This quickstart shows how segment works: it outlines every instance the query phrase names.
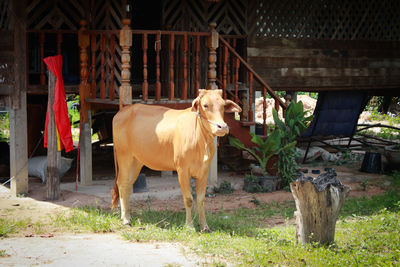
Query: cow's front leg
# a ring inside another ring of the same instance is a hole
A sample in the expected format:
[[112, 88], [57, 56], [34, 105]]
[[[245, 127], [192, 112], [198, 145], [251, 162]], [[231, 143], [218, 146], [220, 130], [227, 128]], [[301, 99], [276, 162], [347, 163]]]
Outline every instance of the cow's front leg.
[[208, 227], [205, 214], [205, 210], [204, 206], [206, 189], [207, 185], [208, 175], [206, 175], [196, 180], [196, 191], [197, 199], [196, 199], [198, 207], [199, 221], [201, 231], [206, 231], [206, 232], [210, 231], [209, 227]]
[[193, 227], [193, 222], [191, 214], [191, 210], [193, 202], [193, 197], [191, 193], [190, 177], [187, 171], [179, 170], [178, 171], [178, 177], [181, 189], [185, 207], [186, 211], [186, 225]]

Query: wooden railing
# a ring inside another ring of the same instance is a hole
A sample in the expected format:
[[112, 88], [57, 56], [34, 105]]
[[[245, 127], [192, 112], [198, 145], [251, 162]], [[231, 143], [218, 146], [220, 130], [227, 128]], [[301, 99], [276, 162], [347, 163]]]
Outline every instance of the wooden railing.
[[30, 92], [43, 93], [47, 93], [47, 89], [46, 84], [47, 82], [45, 65], [43, 59], [48, 56], [53, 56], [57, 54], [64, 55], [64, 68], [66, 75], [64, 78], [67, 91], [73, 92], [77, 92], [79, 81], [79, 62], [77, 58], [77, 48], [76, 44], [78, 31], [72, 30], [33, 30], [27, 30], [28, 49], [27, 50], [27, 65], [29, 69], [27, 79], [28, 89]]
[[[254, 122], [254, 114], [253, 105], [254, 101], [255, 83], [256, 82], [262, 93], [263, 101], [263, 134], [266, 135], [267, 131], [266, 116], [267, 118], [266, 109], [266, 101], [267, 94], [275, 100], [275, 108], [278, 112], [280, 106], [283, 110], [286, 110], [287, 106], [271, 88], [254, 70], [232, 46], [230, 45], [236, 43], [231, 41], [231, 44], [221, 36], [219, 36], [220, 45], [219, 48], [219, 58], [223, 59], [220, 64], [218, 76], [220, 85], [224, 91], [224, 98], [232, 98], [235, 102], [247, 107], [248, 107], [248, 115], [240, 119], [244, 121], [252, 123]], [[247, 103], [245, 103], [239, 99], [239, 84], [242, 83], [246, 85], [248, 89]], [[229, 84], [233, 85], [233, 91], [228, 88]]]
[[148, 30], [130, 30], [129, 25], [129, 20], [123, 20], [124, 26], [120, 31], [100, 31], [86, 30], [84, 21], [80, 33], [80, 39], [85, 41], [80, 41], [81, 61], [81, 81], [90, 84], [86, 97], [88, 102], [95, 103], [119, 104], [123, 105], [137, 102], [150, 103], [164, 103], [189, 102], [197, 96], [198, 89], [208, 87], [208, 77], [207, 72], [209, 64], [208, 57], [208, 41], [211, 32], [191, 32]]

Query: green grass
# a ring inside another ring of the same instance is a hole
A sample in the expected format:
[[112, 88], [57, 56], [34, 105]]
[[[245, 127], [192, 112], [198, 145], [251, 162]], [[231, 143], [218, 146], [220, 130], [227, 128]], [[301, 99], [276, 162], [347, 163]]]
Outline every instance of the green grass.
[[22, 229], [24, 229], [27, 227], [28, 223], [29, 222], [20, 220], [16, 221], [11, 219], [4, 218], [0, 218], [0, 237], [6, 237], [11, 234], [15, 233]]
[[[134, 242], [157, 241], [179, 242], [201, 258], [205, 258], [212, 266], [224, 266], [228, 263], [242, 266], [263, 266], [274, 265], [301, 266], [305, 265], [314, 266], [390, 266], [400, 264], [400, 194], [398, 190], [390, 190], [384, 194], [370, 198], [350, 198], [345, 201], [336, 229], [335, 243], [329, 246], [320, 246], [316, 244], [301, 245], [296, 242], [295, 235], [295, 226], [290, 224], [285, 220], [283, 226], [268, 228], [268, 218], [275, 217], [289, 219], [293, 217], [295, 207], [293, 201], [267, 204], [260, 201], [255, 209], [239, 208], [231, 211], [221, 210], [217, 212], [207, 214], [208, 224], [213, 231], [209, 233], [201, 233], [198, 228], [192, 229], [184, 225], [185, 217], [184, 212], [176, 212], [168, 210], [156, 211], [150, 209], [151, 203], [143, 209], [135, 210], [132, 216], [132, 227], [122, 226], [119, 216], [116, 212], [105, 211], [94, 207], [88, 207], [73, 209], [71, 213], [59, 215], [54, 219], [54, 226], [78, 232], [115, 232], [120, 234], [126, 239]], [[17, 231], [16, 223], [9, 221], [4, 224]], [[41, 229], [42, 225], [38, 225], [34, 228]]]
[[8, 256], [8, 253], [7, 255], [6, 250], [0, 250], [0, 257], [4, 257]]
[[114, 232], [122, 228], [122, 224], [119, 218], [116, 214], [102, 211], [100, 208], [87, 206], [87, 207], [73, 209], [71, 215], [62, 214], [58, 214], [55, 218], [54, 223], [56, 227], [61, 227], [69, 230], [78, 231], [88, 231], [96, 233]]

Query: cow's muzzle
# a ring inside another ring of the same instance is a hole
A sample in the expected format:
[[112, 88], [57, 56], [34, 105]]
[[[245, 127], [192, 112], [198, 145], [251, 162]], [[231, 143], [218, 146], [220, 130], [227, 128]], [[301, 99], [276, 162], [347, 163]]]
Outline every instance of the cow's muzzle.
[[215, 134], [218, 136], [223, 136], [229, 133], [229, 129], [228, 125], [224, 122], [220, 123], [215, 123], [214, 128], [215, 126]]

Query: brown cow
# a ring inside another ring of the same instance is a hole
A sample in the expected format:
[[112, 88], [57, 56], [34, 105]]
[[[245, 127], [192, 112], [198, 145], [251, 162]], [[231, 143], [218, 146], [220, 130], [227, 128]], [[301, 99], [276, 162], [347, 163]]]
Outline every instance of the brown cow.
[[124, 224], [130, 224], [129, 211], [129, 199], [132, 187], [141, 169], [144, 165], [152, 169], [162, 171], [177, 171], [186, 211], [186, 225], [193, 226], [191, 211], [193, 199], [191, 192], [190, 177], [196, 178], [196, 191], [200, 226], [202, 230], [208, 230], [204, 208], [204, 202], [210, 163], [214, 155], [215, 150], [213, 141], [216, 136], [223, 136], [229, 133], [229, 129], [223, 118], [224, 112], [240, 112], [241, 108], [233, 102], [222, 98], [222, 90], [199, 90], [199, 95], [192, 103], [192, 107], [184, 110], [177, 110], [159, 106], [136, 104], [122, 108], [114, 117], [113, 122], [114, 157], [116, 173], [116, 179], [112, 194], [112, 206], [116, 206], [119, 196], [121, 208], [121, 217]]

